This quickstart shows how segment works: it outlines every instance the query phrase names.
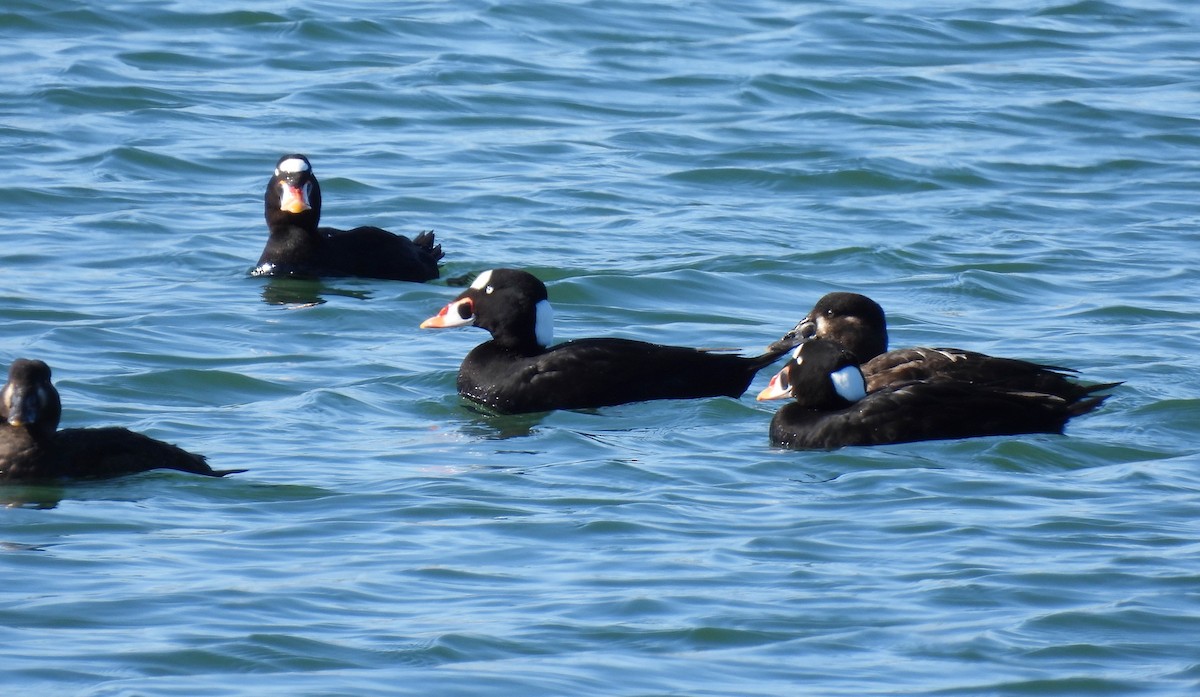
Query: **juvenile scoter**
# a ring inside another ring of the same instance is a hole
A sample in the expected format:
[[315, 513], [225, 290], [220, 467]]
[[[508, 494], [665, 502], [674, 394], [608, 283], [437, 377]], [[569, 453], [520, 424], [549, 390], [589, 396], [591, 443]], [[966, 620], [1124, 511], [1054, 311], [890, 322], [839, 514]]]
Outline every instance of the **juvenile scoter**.
[[175, 446], [126, 429], [117, 427], [57, 430], [61, 415], [60, 396], [51, 382], [51, 369], [41, 360], [16, 359], [11, 365], [7, 382], [0, 391], [0, 481], [24, 481], [69, 478], [104, 478], [156, 469], [173, 469], [202, 475], [218, 477], [245, 470], [213, 470], [202, 456], [189, 453]]
[[972, 384], [1049, 393], [1073, 402], [1097, 391], [1112, 388], [1122, 383], [1082, 385], [1067, 378], [1074, 370], [952, 348], [931, 348], [919, 347], [887, 351], [888, 337], [884, 310], [878, 303], [863, 295], [845, 292], [833, 292], [822, 297], [796, 327], [770, 346], [769, 350], [789, 349], [810, 338], [825, 338], [836, 342], [856, 357], [866, 379], [868, 392], [872, 392], [888, 385], [915, 380], [955, 380]]
[[265, 216], [269, 231], [269, 239], [252, 275], [308, 277], [351, 276], [420, 282], [439, 278], [438, 262], [443, 256], [441, 246], [436, 244], [432, 230], [422, 232], [412, 239], [375, 227], [364, 226], [345, 231], [327, 227], [318, 227], [322, 203], [320, 187], [309, 160], [302, 154], [290, 154], [280, 158], [265, 191]]
[[931, 440], [1036, 433], [1062, 433], [1069, 418], [1095, 410], [1108, 396], [1083, 396], [1068, 398], [1048, 393], [980, 385], [954, 380], [920, 380], [891, 383], [869, 392], [856, 355], [831, 340], [816, 338], [800, 343], [789, 362], [757, 397], [760, 401], [794, 396], [794, 400], [777, 411], [770, 424], [770, 440], [774, 444], [796, 449], [831, 449], [855, 445], [876, 445]]
[[617, 338], [586, 338], [551, 346], [553, 314], [545, 285], [530, 273], [512, 269], [494, 269], [481, 273], [466, 291], [421, 325], [422, 329], [474, 325], [488, 330], [493, 338], [471, 350], [463, 361], [456, 380], [459, 394], [501, 413], [518, 413], [602, 407], [646, 400], [699, 398], [718, 396], [740, 397], [758, 371], [786, 353], [786, 349], [747, 357]]

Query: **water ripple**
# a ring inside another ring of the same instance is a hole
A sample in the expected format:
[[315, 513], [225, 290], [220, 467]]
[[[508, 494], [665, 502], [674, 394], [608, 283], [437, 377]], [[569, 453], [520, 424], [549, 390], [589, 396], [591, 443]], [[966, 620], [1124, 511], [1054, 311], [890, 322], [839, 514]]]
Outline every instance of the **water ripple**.
[[[552, 2], [326, 3], [269, 7], [19, 0], [0, 9], [0, 54], [7, 67], [0, 138], [7, 157], [0, 308], [6, 357], [42, 357], [53, 366], [69, 426], [126, 425], [206, 454], [217, 467], [251, 470], [219, 481], [163, 471], [112, 481], [4, 487], [0, 637], [9, 652], [0, 687], [74, 694], [795, 694], [799, 684], [818, 694], [1187, 694], [1197, 686], [1195, 560], [1200, 317], [1197, 312], [1194, 52], [1200, 15], [1188, 5], [1087, 0], [991, 6], [905, 2]], [[743, 397], [503, 418], [473, 410], [454, 393], [455, 370], [483, 331], [422, 332], [416, 328], [483, 268], [525, 266], [548, 281], [562, 339], [606, 335], [755, 352], [795, 323], [825, 291], [865, 291], [886, 306], [894, 346], [947, 345], [1069, 366], [1085, 381], [1124, 381], [1101, 410], [1071, 423], [1066, 434], [798, 453], [770, 448], [765, 428], [776, 406]], [[283, 282], [246, 277], [265, 240], [261, 192], [277, 155], [307, 151], [322, 179], [329, 225], [436, 231], [447, 253], [442, 280], [422, 285], [355, 279]]]

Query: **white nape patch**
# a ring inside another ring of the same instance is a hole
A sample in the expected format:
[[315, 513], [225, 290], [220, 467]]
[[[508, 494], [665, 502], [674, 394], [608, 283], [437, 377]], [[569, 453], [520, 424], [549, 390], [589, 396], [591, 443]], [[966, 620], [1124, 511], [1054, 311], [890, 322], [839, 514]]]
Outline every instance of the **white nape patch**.
[[543, 347], [549, 347], [553, 342], [553, 326], [554, 312], [552, 307], [548, 300], [541, 300], [536, 304], [535, 337], [539, 345]]
[[289, 158], [279, 163], [277, 169], [277, 173], [283, 173], [292, 174], [309, 171], [310, 167], [308, 163], [298, 158]]
[[494, 270], [487, 270], [479, 274], [469, 287], [476, 290], [483, 290], [489, 285], [493, 271]]
[[857, 366], [848, 366], [829, 374], [836, 392], [847, 401], [856, 402], [866, 397], [865, 381], [861, 372]]

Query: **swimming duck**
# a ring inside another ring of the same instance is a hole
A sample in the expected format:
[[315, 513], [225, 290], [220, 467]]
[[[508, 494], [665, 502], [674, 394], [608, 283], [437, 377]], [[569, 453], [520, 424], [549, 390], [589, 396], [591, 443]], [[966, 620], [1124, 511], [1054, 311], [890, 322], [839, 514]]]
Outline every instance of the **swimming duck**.
[[350, 276], [421, 282], [439, 278], [438, 261], [444, 256], [431, 231], [422, 232], [412, 239], [375, 227], [364, 226], [346, 230], [318, 226], [322, 203], [320, 187], [307, 156], [291, 153], [280, 158], [268, 183], [264, 198], [269, 237], [263, 252], [251, 276], [288, 276], [307, 277]]
[[65, 478], [102, 478], [162, 468], [218, 477], [245, 470], [213, 470], [202, 456], [189, 453], [175, 446], [123, 428], [116, 427], [57, 430], [61, 416], [61, 403], [59, 394], [51, 382], [51, 369], [41, 360], [17, 359], [11, 364], [7, 382], [0, 390], [0, 481], [47, 480]]
[[878, 445], [930, 440], [1038, 433], [1062, 433], [1069, 418], [1095, 410], [1108, 395], [1068, 398], [1050, 393], [975, 384], [965, 381], [941, 379], [891, 382], [870, 391], [858, 363], [858, 356], [836, 342], [821, 338], [807, 339], [796, 348], [791, 359], [758, 396], [758, 401], [794, 397], [773, 416], [769, 430], [771, 443], [794, 449], [830, 449], [858, 445]]
[[648, 400], [697, 398], [719, 396], [740, 397], [758, 371], [786, 353], [786, 349], [748, 357], [618, 338], [586, 338], [553, 345], [553, 312], [544, 283], [526, 271], [500, 268], [482, 272], [463, 293], [419, 326], [426, 328], [475, 326], [488, 330], [493, 338], [470, 351], [460, 367], [456, 384], [461, 395], [501, 413], [524, 413], [563, 409], [586, 409]]
[[1073, 402], [1097, 391], [1112, 388], [1122, 383], [1082, 385], [1067, 378], [1074, 370], [952, 348], [931, 348], [919, 347], [887, 351], [888, 337], [884, 309], [877, 303], [862, 294], [835, 291], [822, 297], [799, 323], [779, 340], [770, 345], [769, 350], [789, 349], [810, 338], [825, 338], [836, 342], [857, 358], [866, 379], [868, 393], [888, 385], [917, 380], [951, 379], [973, 384], [1049, 393]]

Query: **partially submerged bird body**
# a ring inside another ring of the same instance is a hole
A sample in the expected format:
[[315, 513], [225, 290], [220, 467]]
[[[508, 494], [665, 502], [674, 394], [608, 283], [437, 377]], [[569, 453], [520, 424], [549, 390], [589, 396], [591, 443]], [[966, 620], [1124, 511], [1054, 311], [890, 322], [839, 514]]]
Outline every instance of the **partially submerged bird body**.
[[432, 328], [474, 325], [488, 330], [493, 338], [470, 351], [463, 361], [456, 380], [459, 394], [502, 413], [521, 413], [565, 409], [586, 409], [648, 400], [701, 398], [719, 396], [739, 397], [747, 388], [757, 372], [787, 351], [770, 351], [754, 358], [620, 338], [588, 338], [552, 345], [552, 311], [544, 283], [527, 272], [511, 269], [496, 269], [481, 273], [467, 290], [420, 326]]
[[618, 338], [585, 338], [556, 345], [530, 356], [490, 341], [476, 347], [465, 358], [457, 380], [458, 391], [464, 396], [503, 413], [522, 413], [564, 409], [583, 409], [662, 399], [686, 399], [722, 396], [737, 398], [743, 394], [759, 369], [775, 361], [776, 355], [759, 359]]
[[1075, 370], [1017, 359], [998, 357], [963, 349], [921, 347], [887, 350], [888, 340], [886, 318], [882, 307], [868, 297], [855, 293], [836, 292], [823, 295], [797, 326], [771, 345], [770, 349], [791, 349], [807, 339], [820, 338], [835, 341], [855, 357], [865, 378], [868, 391], [873, 392], [890, 385], [916, 381], [954, 381], [981, 386], [1051, 394], [1069, 401], [1078, 400], [1098, 391], [1113, 388], [1121, 383], [1086, 385], [1071, 380]]
[[306, 278], [349, 276], [420, 282], [439, 278], [438, 262], [444, 255], [431, 230], [422, 232], [412, 239], [377, 227], [362, 226], [347, 230], [319, 226], [322, 202], [320, 186], [306, 157], [298, 153], [281, 157], [264, 195], [264, 207], [269, 236], [264, 250], [251, 274], [258, 276], [292, 276]]
[[790, 397], [794, 399], [776, 412], [770, 424], [771, 443], [795, 449], [830, 449], [856, 445], [877, 445], [931, 440], [1038, 433], [1061, 433], [1070, 418], [1095, 410], [1108, 396], [1085, 393], [1070, 397], [1043, 392], [948, 379], [920, 379], [892, 382], [869, 390], [856, 356], [834, 341], [815, 337], [799, 344], [789, 362], [757, 397], [762, 400]]
[[155, 469], [172, 469], [201, 475], [218, 477], [245, 470], [212, 470], [203, 456], [190, 453], [175, 446], [120, 427], [57, 429], [61, 416], [60, 398], [50, 379], [50, 369], [43, 361], [18, 359], [10, 367], [9, 379], [0, 391], [0, 481], [30, 481], [64, 479], [105, 478]]

